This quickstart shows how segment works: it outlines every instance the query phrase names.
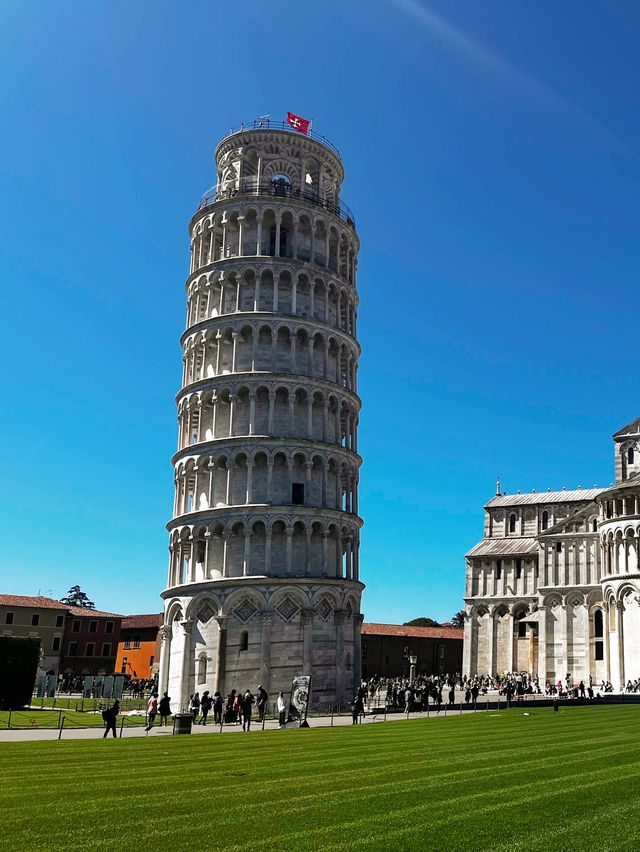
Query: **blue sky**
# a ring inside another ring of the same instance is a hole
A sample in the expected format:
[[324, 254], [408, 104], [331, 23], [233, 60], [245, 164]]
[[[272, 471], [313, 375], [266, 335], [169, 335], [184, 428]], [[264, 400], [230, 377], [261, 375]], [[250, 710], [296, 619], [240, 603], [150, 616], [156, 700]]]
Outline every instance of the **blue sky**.
[[187, 224], [202, 192], [214, 182], [212, 150], [229, 127], [268, 112], [280, 119], [288, 108], [306, 117], [341, 149], [347, 172], [343, 197], [355, 212], [362, 245], [359, 267], [362, 413], [359, 446], [364, 459], [359, 506], [366, 522], [361, 555], [366, 620], [399, 622], [422, 614], [445, 620], [462, 605], [465, 551], [482, 535], [482, 509], [500, 475], [507, 491], [609, 484], [613, 476], [612, 431], [640, 414], [638, 391], [640, 57], [640, 9], [635, 2], [429, 2], [262, 2], [17, 2], [5, 0], [0, 11], [0, 212], [2, 463], [0, 588], [5, 592], [60, 595], [79, 582], [102, 609], [127, 612], [158, 610], [167, 567], [166, 523], [172, 508], [171, 455], [177, 443], [174, 395], [178, 388], [188, 254]]

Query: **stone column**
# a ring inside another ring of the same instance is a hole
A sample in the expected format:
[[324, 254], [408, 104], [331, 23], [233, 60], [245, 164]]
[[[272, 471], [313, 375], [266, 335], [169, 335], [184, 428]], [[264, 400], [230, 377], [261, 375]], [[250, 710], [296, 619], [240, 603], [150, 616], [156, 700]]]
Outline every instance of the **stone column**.
[[353, 618], [354, 630], [354, 647], [353, 670], [353, 682], [354, 694], [361, 684], [362, 680], [362, 661], [361, 638], [361, 627], [364, 620], [364, 615], [360, 614], [355, 614]]
[[168, 683], [172, 632], [172, 628], [170, 624], [165, 624], [160, 628], [161, 644], [159, 667], [159, 691], [161, 695], [168, 690]]
[[223, 696], [225, 695], [224, 683], [226, 656], [226, 645], [228, 616], [216, 616], [216, 620], [219, 628], [218, 635], [218, 641], [216, 657], [216, 666], [214, 682], [214, 691], [220, 691]]
[[465, 613], [464, 622], [463, 656], [462, 669], [462, 674], [468, 676], [475, 674], [477, 673], [471, 670], [472, 632], [473, 629], [472, 618], [469, 614]]
[[624, 631], [623, 618], [624, 606], [623, 601], [616, 602], [617, 614], [617, 637], [619, 664], [620, 689], [624, 690], [626, 681], [625, 674], [624, 645]]
[[540, 606], [538, 610], [539, 615], [538, 628], [538, 677], [542, 690], [546, 683], [547, 660], [546, 659], [546, 632], [547, 606]]
[[261, 637], [260, 660], [260, 681], [264, 689], [268, 692], [270, 691], [271, 665], [271, 633], [273, 618], [273, 612], [261, 612]]
[[344, 610], [334, 610], [334, 620], [336, 631], [336, 663], [335, 674], [336, 696], [336, 703], [345, 707], [345, 691], [344, 651]]
[[514, 640], [514, 619], [513, 612], [511, 609], [508, 614], [508, 632], [509, 640], [507, 648], [507, 670], [512, 673], [513, 670], [513, 662]]
[[[488, 667], [489, 669], [488, 674], [493, 675], [496, 671], [497, 667], [495, 663], [495, 634], [496, 630], [495, 619], [495, 612], [490, 610], [489, 617], [488, 655]], [[475, 672], [479, 674], [483, 672]]]
[[245, 529], [244, 534], [243, 568], [243, 576], [245, 577], [250, 574], [251, 542], [252, 532]]
[[605, 646], [605, 662], [606, 680], [610, 682], [611, 680], [610, 633], [610, 618], [609, 605], [606, 603], [603, 604], [603, 635]]
[[[314, 611], [311, 607], [301, 610], [301, 616], [303, 636], [303, 674], [312, 675], [312, 655], [313, 633], [313, 625]], [[313, 679], [312, 681], [312, 689], [313, 687]]]
[[184, 634], [184, 648], [182, 660], [182, 667], [179, 699], [181, 711], [187, 709], [190, 692], [190, 680], [193, 660], [192, 659], [191, 637], [193, 622], [190, 620], [183, 620], [181, 624]]

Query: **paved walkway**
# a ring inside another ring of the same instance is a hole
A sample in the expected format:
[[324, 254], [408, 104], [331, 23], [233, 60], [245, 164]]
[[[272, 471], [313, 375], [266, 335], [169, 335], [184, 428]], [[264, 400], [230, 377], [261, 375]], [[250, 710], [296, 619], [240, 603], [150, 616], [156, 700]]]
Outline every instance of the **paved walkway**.
[[[0, 731], [0, 742], [48, 741], [59, 739], [59, 729], [33, 729], [13, 729]], [[126, 721], [122, 733], [122, 738], [163, 737], [172, 735], [172, 726], [162, 727], [157, 723], [148, 734], [142, 726], [126, 727]], [[100, 727], [63, 729], [61, 740], [82, 739], [98, 739], [103, 737], [104, 730]], [[353, 720], [350, 715], [333, 716], [309, 717], [309, 727], [339, 727], [351, 725]], [[439, 714], [434, 710], [421, 713], [411, 713], [409, 719], [445, 718], [445, 716], [461, 715], [458, 707], [452, 712], [448, 709], [445, 715], [444, 708]], [[210, 723], [205, 726], [195, 724], [192, 728], [192, 733], [198, 735], [220, 735], [221, 728]], [[362, 723], [366, 725], [385, 723], [385, 716], [383, 712], [365, 716]], [[386, 717], [386, 723], [406, 721], [407, 717], [404, 713], [389, 713]], [[223, 725], [222, 734], [243, 733], [241, 725]], [[261, 733], [262, 725], [254, 716], [251, 727], [251, 733]], [[276, 720], [266, 720], [264, 730], [277, 730], [278, 725]], [[474, 713], [474, 709], [463, 709], [463, 714]], [[479, 706], [477, 712], [486, 712], [486, 707]], [[298, 723], [290, 723], [287, 728], [296, 728]], [[118, 736], [121, 728], [118, 724]]]

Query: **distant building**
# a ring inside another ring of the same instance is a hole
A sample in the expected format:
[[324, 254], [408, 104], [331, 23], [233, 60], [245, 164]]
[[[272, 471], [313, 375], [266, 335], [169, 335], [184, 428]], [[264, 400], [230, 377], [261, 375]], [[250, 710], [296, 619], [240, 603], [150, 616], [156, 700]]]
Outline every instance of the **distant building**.
[[108, 675], [116, 672], [116, 658], [121, 626], [122, 616], [116, 614], [72, 606], [68, 606], [60, 662], [60, 673], [79, 675]]
[[464, 673], [472, 675], [526, 670], [543, 684], [569, 678], [576, 683], [591, 677], [596, 684], [609, 679], [617, 689], [640, 677], [640, 569], [638, 555], [640, 535], [640, 417], [613, 434], [616, 481], [612, 487], [507, 495], [498, 486], [496, 495], [485, 505], [484, 538], [467, 553]]
[[44, 596], [26, 596], [1, 594], [0, 599], [0, 636], [40, 638], [42, 653], [40, 673], [58, 674], [66, 619], [68, 608], [59, 601]]
[[160, 642], [160, 628], [163, 623], [163, 613], [153, 614], [132, 615], [122, 619], [120, 639], [118, 644], [116, 664], [116, 672], [128, 675], [132, 678], [139, 679], [151, 679], [157, 674], [159, 664]]
[[447, 627], [421, 627], [385, 624], [371, 624], [363, 623], [362, 628], [362, 675], [365, 680], [373, 676], [390, 677], [408, 677], [410, 673], [410, 657], [416, 656], [415, 671], [417, 675], [439, 675], [461, 672], [464, 630]]

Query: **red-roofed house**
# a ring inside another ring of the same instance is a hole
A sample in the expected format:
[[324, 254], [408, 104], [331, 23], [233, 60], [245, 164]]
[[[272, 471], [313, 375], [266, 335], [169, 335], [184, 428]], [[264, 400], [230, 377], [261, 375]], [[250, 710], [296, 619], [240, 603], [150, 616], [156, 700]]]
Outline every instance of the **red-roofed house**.
[[41, 641], [42, 659], [40, 672], [58, 674], [67, 609], [65, 605], [56, 600], [47, 597], [0, 594], [0, 635], [6, 636], [39, 638]]
[[117, 651], [116, 672], [126, 674], [135, 679], [151, 679], [157, 674], [160, 654], [160, 628], [163, 623], [163, 613], [127, 616], [122, 621], [121, 636]]
[[362, 672], [364, 680], [375, 675], [386, 677], [408, 677], [410, 672], [409, 656], [417, 656], [416, 674], [420, 675], [453, 673], [462, 671], [462, 653], [464, 630], [445, 626], [437, 627], [420, 627], [371, 623], [364, 623], [361, 630], [362, 640]]
[[122, 616], [116, 614], [61, 604], [67, 612], [60, 664], [60, 672], [64, 674], [85, 675], [112, 675], [116, 670], [116, 657], [121, 625]]

